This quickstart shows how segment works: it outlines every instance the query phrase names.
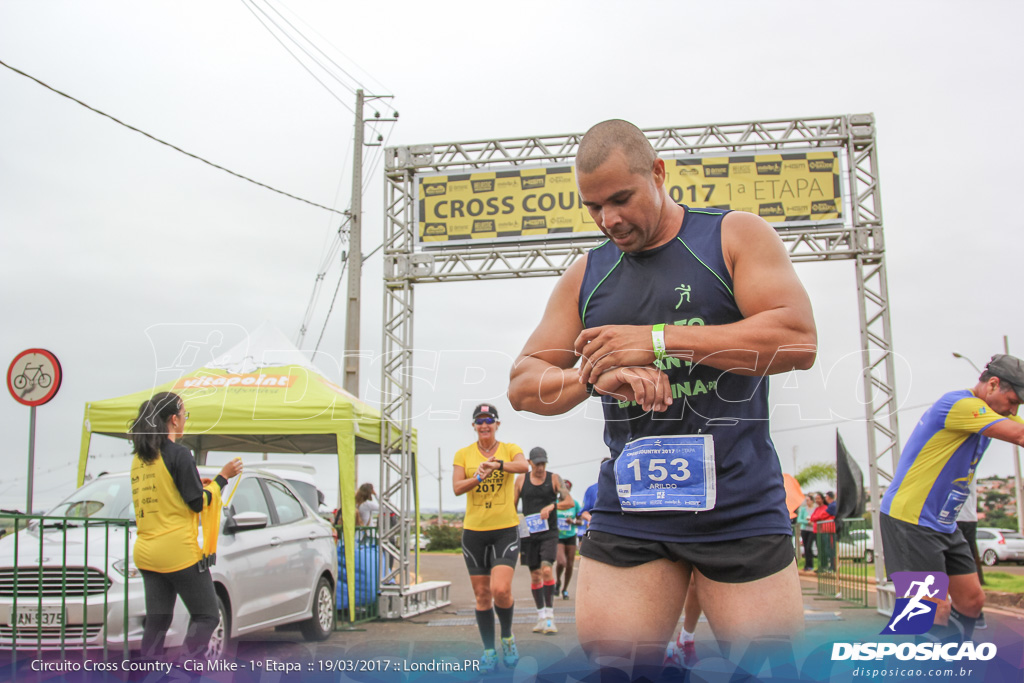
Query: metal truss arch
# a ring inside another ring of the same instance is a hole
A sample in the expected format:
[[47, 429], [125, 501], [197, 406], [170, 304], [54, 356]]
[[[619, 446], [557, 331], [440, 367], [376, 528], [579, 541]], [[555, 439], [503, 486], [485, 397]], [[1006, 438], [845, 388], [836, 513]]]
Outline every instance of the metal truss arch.
[[[570, 134], [443, 143], [387, 148], [385, 171], [384, 307], [382, 395], [381, 486], [381, 552], [391, 567], [381, 581], [381, 615], [386, 618], [408, 617], [438, 605], [441, 586], [410, 585], [409, 559], [411, 551], [408, 512], [415, 484], [411, 415], [412, 394], [407, 375], [412, 365], [413, 293], [414, 284], [556, 276], [601, 240], [597, 238], [553, 239], [427, 249], [417, 244], [415, 177], [423, 173], [471, 173], [494, 167], [572, 163], [583, 134]], [[891, 480], [900, 449], [881, 200], [874, 118], [871, 113], [696, 125], [644, 130], [657, 152], [699, 156], [744, 152], [783, 153], [817, 147], [845, 150], [844, 219], [830, 223], [778, 231], [794, 262], [853, 260], [856, 267], [870, 483], [875, 529], [881, 480]], [[883, 550], [876, 539], [876, 578], [884, 585]], [[399, 528], [391, 528], [384, 510], [396, 513]]]

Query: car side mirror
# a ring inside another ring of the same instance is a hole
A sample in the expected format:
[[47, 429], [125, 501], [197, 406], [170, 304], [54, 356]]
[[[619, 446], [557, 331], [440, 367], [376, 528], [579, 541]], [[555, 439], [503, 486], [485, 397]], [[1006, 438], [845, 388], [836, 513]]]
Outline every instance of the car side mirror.
[[232, 515], [226, 520], [224, 528], [224, 533], [233, 534], [241, 531], [264, 528], [268, 525], [268, 518], [266, 514], [258, 512], [245, 512]]

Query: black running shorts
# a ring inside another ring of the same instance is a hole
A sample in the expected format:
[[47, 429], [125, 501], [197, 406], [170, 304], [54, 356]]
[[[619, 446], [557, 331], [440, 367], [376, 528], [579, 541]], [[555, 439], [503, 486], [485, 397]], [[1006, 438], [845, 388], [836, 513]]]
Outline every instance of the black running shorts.
[[542, 564], [554, 565], [557, 556], [558, 538], [556, 532], [551, 534], [539, 540], [531, 535], [522, 539], [521, 558], [521, 563], [532, 571], [542, 568]]
[[579, 552], [584, 557], [617, 567], [634, 567], [659, 559], [686, 562], [699, 570], [701, 574], [713, 581], [727, 583], [744, 583], [765, 578], [783, 570], [795, 561], [792, 537], [788, 535], [765, 535], [724, 541], [681, 543], [632, 538], [591, 530], [586, 533], [586, 543], [581, 543]]
[[879, 516], [884, 552], [885, 568], [888, 576], [897, 571], [942, 571], [948, 575], [974, 574], [978, 571], [969, 545], [959, 528], [952, 533], [945, 533], [897, 519], [881, 512]]
[[464, 529], [462, 535], [462, 548], [464, 557], [470, 576], [489, 575], [494, 566], [503, 565], [515, 568], [519, 550], [518, 525], [502, 529], [483, 531], [477, 531]]

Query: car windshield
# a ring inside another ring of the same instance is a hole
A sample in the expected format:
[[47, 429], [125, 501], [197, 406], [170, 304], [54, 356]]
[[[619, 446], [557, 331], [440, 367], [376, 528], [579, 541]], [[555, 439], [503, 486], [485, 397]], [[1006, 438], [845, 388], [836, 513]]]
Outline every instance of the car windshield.
[[104, 519], [122, 519], [134, 522], [135, 518], [131, 492], [130, 478], [126, 476], [103, 476], [81, 487], [47, 513], [50, 517], [92, 517]]

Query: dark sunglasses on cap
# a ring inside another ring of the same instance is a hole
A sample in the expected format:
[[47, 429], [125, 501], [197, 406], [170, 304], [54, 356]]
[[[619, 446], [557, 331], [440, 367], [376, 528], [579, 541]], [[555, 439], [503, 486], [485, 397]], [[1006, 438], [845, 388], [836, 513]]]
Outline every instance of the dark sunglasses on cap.
[[492, 424], [496, 421], [493, 417], [479, 417], [474, 420], [475, 425]]

